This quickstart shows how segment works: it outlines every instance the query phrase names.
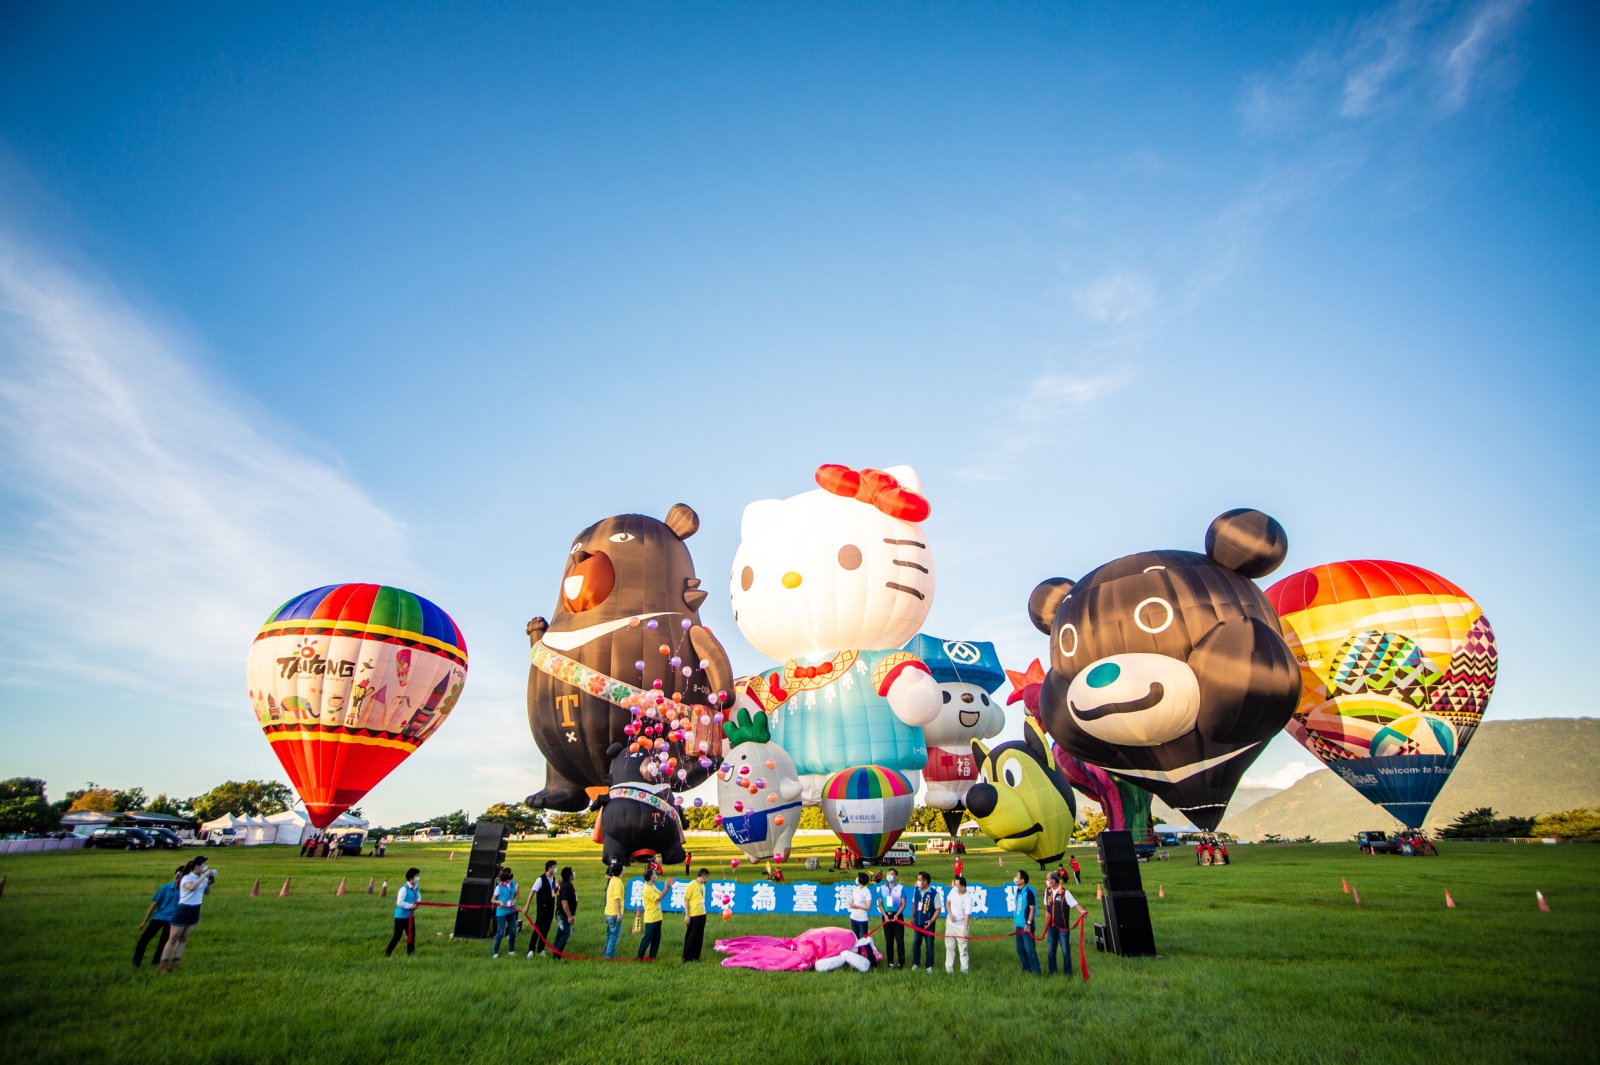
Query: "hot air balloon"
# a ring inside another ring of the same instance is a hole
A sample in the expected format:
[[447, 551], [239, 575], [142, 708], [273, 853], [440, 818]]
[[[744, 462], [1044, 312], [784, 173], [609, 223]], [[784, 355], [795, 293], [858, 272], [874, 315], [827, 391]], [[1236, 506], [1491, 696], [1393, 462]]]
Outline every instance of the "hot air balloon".
[[1274, 584], [1266, 593], [1281, 618], [1284, 633], [1301, 667], [1300, 702], [1286, 730], [1364, 796], [1413, 829], [1421, 827], [1433, 801], [1472, 738], [1493, 691], [1498, 657], [1494, 633], [1478, 604], [1455, 584], [1421, 567], [1386, 561], [1361, 560], [1331, 563], [1298, 572]]
[[878, 766], [859, 766], [839, 772], [827, 778], [822, 788], [821, 805], [827, 823], [849, 849], [865, 861], [875, 861], [888, 851], [907, 826], [913, 809], [914, 795], [910, 781], [898, 771]]
[[1051, 638], [1050, 666], [1039, 690], [1039, 713], [1052, 737], [1071, 754], [1151, 792], [1184, 813], [1201, 829], [1215, 830], [1243, 773], [1293, 713], [1299, 697], [1298, 670], [1270, 603], [1252, 581], [1278, 567], [1288, 550], [1283, 527], [1262, 512], [1243, 509], [1223, 513], [1207, 529], [1205, 554], [1176, 550], [1141, 551], [1099, 566], [1076, 583], [1057, 577], [1038, 584], [1028, 602], [1031, 621]]
[[729, 582], [734, 619], [749, 643], [782, 665], [745, 679], [743, 693], [770, 716], [771, 738], [788, 752], [803, 778], [803, 802], [815, 805], [826, 776], [869, 763], [897, 770], [916, 784], [929, 756], [923, 728], [940, 714], [943, 696], [926, 663], [902, 648], [929, 614], [935, 589], [934, 563], [923, 526], [930, 506], [911, 467], [857, 470], [831, 463], [816, 470], [817, 489], [783, 499], [758, 500], [746, 506]]
[[459, 700], [467, 670], [467, 650], [460, 630], [444, 611], [424, 598], [400, 589], [373, 584], [342, 584], [318, 588], [289, 600], [265, 621], [251, 647], [247, 670], [249, 692], [259, 723], [317, 827], [325, 827], [360, 799], [436, 731]]

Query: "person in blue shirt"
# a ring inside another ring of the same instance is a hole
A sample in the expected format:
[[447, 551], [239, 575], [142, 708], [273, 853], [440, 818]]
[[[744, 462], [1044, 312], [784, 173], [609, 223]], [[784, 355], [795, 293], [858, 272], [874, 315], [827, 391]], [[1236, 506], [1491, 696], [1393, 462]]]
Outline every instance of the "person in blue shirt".
[[134, 968], [141, 967], [144, 955], [151, 940], [160, 936], [154, 952], [159, 960], [169, 937], [170, 923], [175, 914], [179, 896], [178, 883], [185, 871], [185, 867], [179, 866], [175, 871], [171, 880], [161, 885], [154, 894], [146, 914], [138, 927], [143, 933], [137, 943], [133, 959]]
[[397, 904], [394, 913], [394, 927], [393, 934], [385, 952], [386, 957], [391, 955], [403, 935], [406, 940], [406, 952], [409, 956], [414, 953], [415, 937], [415, 919], [414, 910], [421, 900], [419, 883], [420, 875], [419, 869], [412, 867], [406, 871], [404, 883], [397, 894]]
[[911, 967], [914, 971], [919, 965], [925, 966], [925, 971], [932, 973], [935, 947], [934, 928], [941, 909], [939, 892], [932, 886], [930, 874], [926, 872], [918, 872], [911, 912], [914, 930]]
[[497, 959], [500, 955], [500, 946], [503, 938], [510, 936], [510, 951], [514, 956], [516, 949], [515, 943], [519, 913], [517, 906], [518, 888], [509, 867], [503, 867], [500, 872], [493, 894], [493, 900], [496, 906], [495, 913], [496, 928], [491, 957]]
[[1029, 885], [1029, 876], [1026, 870], [1019, 870], [1014, 879], [1015, 888], [1013, 906], [1016, 950], [1023, 973], [1041, 974], [1033, 932], [1038, 907], [1036, 891]]
[[[906, 901], [903, 887], [898, 881], [896, 872], [892, 868], [885, 873], [884, 882], [879, 888], [878, 908], [884, 920], [883, 929], [885, 940], [885, 957], [888, 969], [905, 968], [905, 945], [904, 926], [901, 922], [905, 916]], [[895, 960], [898, 955], [898, 967]]]

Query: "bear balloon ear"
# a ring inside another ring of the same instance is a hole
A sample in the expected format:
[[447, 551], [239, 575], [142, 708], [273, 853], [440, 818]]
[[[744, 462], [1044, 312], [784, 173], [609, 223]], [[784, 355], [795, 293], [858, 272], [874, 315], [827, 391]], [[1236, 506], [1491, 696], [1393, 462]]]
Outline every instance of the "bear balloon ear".
[[613, 743], [608, 748], [606, 752], [607, 759], [614, 759], [624, 748], [622, 744], [618, 743]]
[[1064, 578], [1050, 578], [1036, 586], [1029, 598], [1028, 610], [1031, 621], [1038, 630], [1048, 635], [1052, 630], [1054, 616], [1061, 603], [1068, 595], [1074, 586], [1074, 582]]
[[1287, 538], [1285, 530], [1275, 519], [1257, 510], [1238, 508], [1226, 512], [1215, 519], [1207, 530], [1205, 544], [1206, 554], [1219, 564], [1250, 578], [1263, 577], [1277, 569], [1287, 555]]
[[680, 503], [672, 506], [663, 522], [682, 540], [686, 540], [697, 532], [700, 524], [698, 516], [692, 508], [685, 504]]

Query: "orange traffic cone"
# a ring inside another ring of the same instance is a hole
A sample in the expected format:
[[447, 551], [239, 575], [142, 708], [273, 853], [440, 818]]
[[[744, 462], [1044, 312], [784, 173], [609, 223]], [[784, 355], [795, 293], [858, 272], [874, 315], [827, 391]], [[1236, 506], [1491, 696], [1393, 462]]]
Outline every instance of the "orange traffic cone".
[[1097, 887], [1096, 900], [1103, 900], [1103, 884], [1097, 882]]
[[287, 876], [279, 893], [280, 898], [289, 895], [290, 882], [292, 878], [288, 877]]
[[346, 878], [341, 877], [341, 880], [335, 892], [336, 896], [342, 896], [346, 894]]
[[1351, 890], [1345, 877], [1341, 877], [1342, 891], [1346, 894], [1350, 894]]
[[387, 889], [388, 885], [386, 879], [382, 884], [381, 889], [379, 893], [380, 897], [387, 897]]
[[448, 856], [447, 860], [453, 861], [454, 857], [454, 853], [455, 852], [451, 851]]
[[1351, 892], [1355, 904], [1358, 905], [1360, 904], [1360, 899], [1359, 892], [1353, 888]]
[[370, 895], [374, 893], [375, 878], [369, 878], [369, 884], [366, 893]]
[[1445, 894], [1445, 903], [1447, 908], [1456, 908], [1456, 904], [1453, 899], [1448, 889], [1445, 889], [1444, 896]]
[[1002, 856], [997, 859], [997, 863], [999, 867], [1003, 867], [1004, 863], [1003, 856]]
[[260, 891], [260, 877], [258, 876], [255, 880], [252, 888], [249, 893], [249, 897], [259, 897]]
[[1536, 897], [1540, 912], [1551, 912], [1549, 905], [1542, 893], [1542, 891], [1536, 890]]
[[1158, 884], [1158, 898], [1165, 898], [1164, 888], [1164, 884]]

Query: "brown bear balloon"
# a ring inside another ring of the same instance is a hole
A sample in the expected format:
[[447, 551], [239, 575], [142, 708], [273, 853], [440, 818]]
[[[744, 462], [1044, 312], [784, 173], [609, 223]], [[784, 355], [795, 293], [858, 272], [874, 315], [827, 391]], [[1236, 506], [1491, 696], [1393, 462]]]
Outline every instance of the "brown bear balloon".
[[[530, 807], [579, 812], [605, 791], [613, 745], [650, 744], [671, 756], [671, 767], [662, 764], [662, 776], [678, 791], [698, 785], [716, 764], [720, 717], [712, 724], [712, 714], [728, 702], [734, 677], [724, 648], [699, 622], [698, 609], [705, 598], [684, 541], [700, 527], [692, 508], [677, 503], [663, 521], [634, 513], [605, 518], [579, 533], [569, 552], [552, 618], [534, 617], [526, 628], [531, 644], [527, 704], [529, 726], [548, 766], [544, 789], [526, 799]], [[651, 716], [640, 716], [636, 710], [651, 705]]]
[[1236, 508], [1217, 517], [1206, 533], [1204, 554], [1179, 550], [1144, 551], [1104, 563], [1076, 582], [1056, 577], [1038, 584], [1028, 602], [1030, 619], [1051, 638], [1050, 667], [1039, 694], [1039, 710], [1050, 733], [1066, 751], [1154, 794], [1186, 814], [1199, 829], [1215, 830], [1239, 781], [1266, 743], [1283, 729], [1298, 703], [1299, 669], [1268, 600], [1252, 579], [1272, 572], [1287, 554], [1287, 537], [1280, 523], [1260, 511]]

